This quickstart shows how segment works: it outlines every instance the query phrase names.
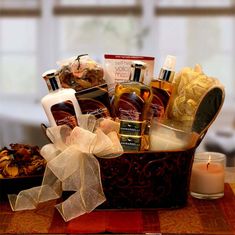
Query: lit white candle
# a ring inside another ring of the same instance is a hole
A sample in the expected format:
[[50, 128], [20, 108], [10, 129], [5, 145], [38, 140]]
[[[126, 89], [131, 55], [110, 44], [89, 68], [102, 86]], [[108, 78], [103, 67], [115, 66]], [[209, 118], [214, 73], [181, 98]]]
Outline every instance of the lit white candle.
[[195, 156], [195, 160], [192, 168], [191, 183], [191, 192], [192, 196], [199, 195], [203, 196], [206, 198], [210, 198], [211, 194], [211, 198], [215, 198], [223, 196], [224, 188], [224, 178], [225, 174], [224, 169], [224, 155], [219, 153], [212, 152], [210, 153], [206, 153], [196, 154]]

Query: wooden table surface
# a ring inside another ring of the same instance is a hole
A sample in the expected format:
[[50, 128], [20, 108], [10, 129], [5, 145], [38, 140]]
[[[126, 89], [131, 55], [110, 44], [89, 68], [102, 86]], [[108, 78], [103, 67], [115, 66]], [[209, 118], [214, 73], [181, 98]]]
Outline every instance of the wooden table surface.
[[189, 195], [187, 206], [183, 208], [173, 209], [157, 209], [113, 210], [96, 210], [88, 214], [81, 216], [66, 223], [57, 211], [54, 206], [59, 201], [52, 201], [40, 204], [36, 210], [16, 212], [11, 211], [8, 201], [4, 201], [0, 202], [0, 234], [52, 234], [79, 234], [90, 233], [94, 234], [99, 233], [115, 233], [140, 234], [144, 233], [165, 234], [215, 234], [226, 235], [231, 234], [235, 235], [235, 168], [230, 168], [226, 170], [226, 175], [225, 194], [223, 198], [215, 200], [201, 200], [193, 198]]

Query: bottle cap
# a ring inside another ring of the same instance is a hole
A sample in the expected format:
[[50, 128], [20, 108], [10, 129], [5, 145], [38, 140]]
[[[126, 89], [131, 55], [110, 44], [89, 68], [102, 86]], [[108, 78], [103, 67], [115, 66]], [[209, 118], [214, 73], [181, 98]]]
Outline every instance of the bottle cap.
[[171, 55], [168, 55], [165, 60], [164, 64], [160, 71], [159, 78], [160, 80], [169, 81], [167, 82], [172, 82], [174, 77], [175, 71], [176, 57]]
[[54, 69], [50, 69], [52, 70], [49, 70], [43, 73], [42, 76], [45, 80], [49, 79], [56, 76], [56, 70]]
[[131, 65], [131, 69], [130, 78], [131, 81], [142, 82], [144, 81], [145, 74], [147, 66], [145, 62], [136, 60], [137, 61], [133, 61]]
[[57, 72], [55, 69], [51, 69], [53, 70], [49, 70], [43, 73], [42, 76], [45, 80], [47, 84], [49, 91], [53, 91], [61, 88], [61, 86], [60, 81], [58, 77]]
[[135, 60], [133, 61], [132, 62], [131, 67], [143, 69], [147, 69], [145, 68], [147, 67], [145, 62], [139, 60]]

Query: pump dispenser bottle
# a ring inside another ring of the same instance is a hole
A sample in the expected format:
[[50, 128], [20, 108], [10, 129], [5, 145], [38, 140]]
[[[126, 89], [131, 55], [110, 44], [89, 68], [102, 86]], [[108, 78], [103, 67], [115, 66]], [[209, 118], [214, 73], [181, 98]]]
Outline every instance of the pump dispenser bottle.
[[173, 90], [173, 84], [172, 82], [174, 78], [175, 70], [176, 57], [174, 56], [168, 55], [165, 60], [164, 64], [160, 71], [159, 76], [157, 79], [153, 79], [150, 84], [153, 94], [152, 104], [151, 105], [153, 113], [153, 118], [158, 120], [159, 121], [163, 118], [169, 102], [169, 100]]
[[71, 88], [61, 88], [60, 81], [56, 73], [56, 70], [49, 70], [42, 75], [47, 84], [49, 92], [50, 93], [45, 96], [41, 99], [42, 105], [49, 121], [50, 126], [67, 125], [73, 129], [76, 126], [78, 126], [78, 118], [80, 114], [81, 116], [81, 111], [75, 96], [75, 90]]

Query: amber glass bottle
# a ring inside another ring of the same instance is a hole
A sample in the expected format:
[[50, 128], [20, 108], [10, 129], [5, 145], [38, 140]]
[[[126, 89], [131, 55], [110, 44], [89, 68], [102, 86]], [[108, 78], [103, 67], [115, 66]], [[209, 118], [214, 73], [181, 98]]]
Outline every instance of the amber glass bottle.
[[149, 109], [151, 104], [152, 94], [151, 88], [143, 83], [145, 75], [146, 68], [146, 64], [141, 61], [133, 61], [131, 68], [130, 78], [128, 82], [124, 82], [116, 85], [115, 89], [114, 102], [114, 109], [116, 117], [122, 120], [142, 121], [148, 118]]
[[145, 135], [145, 128], [148, 122], [151, 118], [149, 110], [150, 110], [152, 97], [152, 92], [151, 88], [143, 83], [146, 70], [146, 64], [141, 61], [133, 61], [131, 68], [130, 78], [128, 82], [124, 82], [116, 85], [115, 89], [114, 100], [114, 107], [115, 115], [120, 121], [120, 141], [124, 149], [128, 151], [136, 151], [140, 150], [147, 149], [147, 144], [142, 141]]
[[153, 97], [151, 107], [152, 107], [153, 115], [154, 119], [160, 120], [163, 118], [169, 102], [169, 100], [173, 90], [173, 84], [172, 82], [174, 77], [175, 71], [175, 64], [176, 58], [173, 56], [168, 55], [165, 61], [163, 66], [160, 71], [159, 76], [157, 79], [153, 79], [150, 84], [151, 89], [152, 87]]

